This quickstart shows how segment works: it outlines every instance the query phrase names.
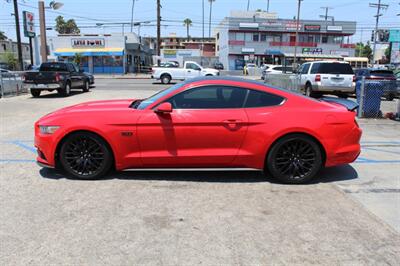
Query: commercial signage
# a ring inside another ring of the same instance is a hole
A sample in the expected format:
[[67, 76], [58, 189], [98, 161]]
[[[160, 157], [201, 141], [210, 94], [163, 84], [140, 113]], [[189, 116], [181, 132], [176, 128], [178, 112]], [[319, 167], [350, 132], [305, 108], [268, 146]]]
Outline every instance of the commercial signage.
[[259, 24], [257, 23], [239, 23], [239, 28], [253, 28], [251, 29], [258, 28], [259, 26]]
[[105, 39], [101, 38], [92, 38], [88, 39], [80, 38], [75, 38], [71, 39], [73, 49], [74, 48], [78, 48], [103, 47], [105, 46]]
[[165, 50], [163, 51], [164, 57], [165, 58], [176, 58], [177, 51], [175, 50]]
[[331, 26], [327, 26], [327, 31], [331, 31], [340, 32], [343, 30], [342, 27], [343, 26], [335, 26], [329, 25]]
[[322, 48], [303, 48], [302, 51], [303, 54], [322, 54], [323, 51]]
[[246, 47], [242, 48], [241, 52], [244, 53], [254, 53], [255, 51], [255, 49], [253, 48], [244, 48]]
[[272, 27], [281, 27], [283, 26], [282, 23], [274, 20], [267, 20], [269, 21], [262, 22], [261, 25], [263, 27], [269, 28]]
[[306, 31], [310, 31], [314, 32], [319, 31], [321, 30], [321, 26], [319, 25], [304, 25], [304, 30]]
[[26, 11], [23, 11], [23, 20], [24, 36], [30, 38], [36, 37], [35, 36], [34, 17], [34, 14], [30, 12]]
[[293, 22], [287, 22], [285, 25], [285, 29], [289, 31], [296, 31], [296, 27], [299, 30], [301, 30], [301, 26], [303, 26], [299, 23], [298, 25], [296, 21]]
[[392, 43], [391, 54], [391, 58], [390, 62], [393, 64], [399, 64], [400, 62], [400, 42], [394, 42]]
[[390, 30], [389, 33], [389, 42], [400, 42], [400, 30]]

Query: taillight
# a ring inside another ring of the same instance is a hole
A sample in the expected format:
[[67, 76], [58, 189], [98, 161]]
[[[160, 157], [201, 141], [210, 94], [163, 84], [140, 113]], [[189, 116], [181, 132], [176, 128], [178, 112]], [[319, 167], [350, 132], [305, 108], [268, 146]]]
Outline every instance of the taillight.
[[356, 76], [353, 75], [353, 77], [352, 81], [355, 82], [356, 80]]
[[315, 82], [320, 82], [321, 80], [321, 75], [316, 75], [315, 78]]
[[59, 82], [60, 80], [60, 75], [61, 74], [57, 73], [56, 72], [55, 77], [56, 82]]
[[25, 81], [26, 79], [26, 74], [23, 74], [21, 77], [22, 81]]

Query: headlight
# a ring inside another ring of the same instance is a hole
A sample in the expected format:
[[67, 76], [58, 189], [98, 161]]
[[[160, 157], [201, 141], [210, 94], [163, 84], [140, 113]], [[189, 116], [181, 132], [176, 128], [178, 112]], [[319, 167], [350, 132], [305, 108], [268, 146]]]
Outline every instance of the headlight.
[[58, 129], [59, 129], [60, 126], [39, 126], [40, 133], [43, 134], [52, 134]]

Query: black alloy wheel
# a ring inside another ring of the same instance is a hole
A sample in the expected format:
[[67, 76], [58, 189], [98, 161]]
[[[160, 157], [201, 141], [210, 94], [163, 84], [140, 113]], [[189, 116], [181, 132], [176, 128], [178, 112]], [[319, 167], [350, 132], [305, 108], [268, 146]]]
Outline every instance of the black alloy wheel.
[[80, 179], [97, 179], [102, 177], [108, 173], [112, 165], [112, 153], [107, 143], [101, 138], [95, 134], [87, 132], [80, 132], [69, 135], [63, 143], [61, 147], [59, 156], [61, 165], [62, 165], [65, 171], [74, 177]]
[[267, 160], [267, 169], [273, 177], [284, 183], [298, 184], [307, 182], [315, 176], [322, 167], [322, 156], [320, 146], [311, 138], [301, 134], [293, 134], [278, 140], [270, 150]]

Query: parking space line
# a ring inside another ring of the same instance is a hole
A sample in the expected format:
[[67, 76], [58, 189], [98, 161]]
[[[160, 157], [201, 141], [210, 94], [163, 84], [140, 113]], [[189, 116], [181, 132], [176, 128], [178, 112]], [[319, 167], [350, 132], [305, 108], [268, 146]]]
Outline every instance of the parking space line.
[[31, 152], [36, 153], [36, 149], [34, 147], [27, 145], [20, 141], [16, 140], [17, 141], [13, 141], [9, 142], [20, 147]]

